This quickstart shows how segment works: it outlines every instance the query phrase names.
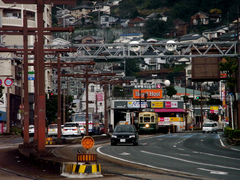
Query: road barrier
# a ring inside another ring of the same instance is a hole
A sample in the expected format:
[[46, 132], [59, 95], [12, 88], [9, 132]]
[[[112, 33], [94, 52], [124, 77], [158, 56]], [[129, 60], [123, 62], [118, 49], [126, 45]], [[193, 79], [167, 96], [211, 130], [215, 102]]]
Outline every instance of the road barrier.
[[99, 177], [103, 177], [103, 175], [101, 173], [101, 165], [99, 164], [93, 164], [75, 163], [63, 163], [61, 176], [63, 176], [71, 178], [88, 178]]

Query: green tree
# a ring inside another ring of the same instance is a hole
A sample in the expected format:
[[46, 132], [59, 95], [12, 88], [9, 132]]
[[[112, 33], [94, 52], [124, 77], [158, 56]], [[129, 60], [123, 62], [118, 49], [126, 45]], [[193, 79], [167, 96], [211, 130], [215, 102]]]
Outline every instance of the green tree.
[[228, 87], [230, 92], [235, 94], [235, 86], [237, 83], [237, 78], [236, 78], [238, 70], [238, 65], [237, 58], [225, 57], [226, 61], [223, 61], [219, 63], [219, 70], [222, 72], [227, 74], [227, 78], [226, 79], [227, 83], [227, 87]]
[[119, 8], [118, 14], [121, 15], [119, 16], [123, 18], [127, 18], [129, 19], [133, 18], [133, 12], [134, 14], [137, 10], [137, 9], [136, 5], [133, 0], [123, 0], [125, 1], [121, 1], [119, 4], [119, 6], [118, 10]]
[[169, 27], [167, 22], [160, 20], [150, 19], [145, 22], [145, 29], [144, 38], [156, 37], [160, 38], [165, 37], [165, 33], [168, 27]]
[[[138, 59], [126, 59], [125, 62], [126, 63], [125, 66], [126, 76], [135, 76], [139, 71], [140, 73], [140, 69], [139, 65], [141, 61]], [[122, 65], [122, 68], [124, 68], [124, 62]]]
[[173, 95], [177, 94], [177, 90], [175, 89], [173, 85], [166, 87], [167, 93], [167, 95], [171, 98]]
[[113, 97], [125, 97], [125, 93], [123, 87], [119, 85], [118, 85], [114, 87], [113, 92]]
[[[53, 123], [57, 123], [57, 119], [58, 105], [58, 96], [54, 94], [53, 94], [51, 98], [50, 96], [48, 100], [48, 95], [46, 95], [46, 113], [47, 123], [49, 124]], [[76, 104], [71, 102], [73, 102], [73, 97], [71, 96], [65, 96], [65, 107], [66, 122], [71, 120], [68, 119], [73, 115], [71, 114], [75, 113], [73, 109], [76, 105]], [[63, 106], [63, 95], [61, 95], [61, 106]], [[62, 107], [61, 107], [62, 111], [64, 108]], [[61, 113], [63, 116], [63, 111]], [[63, 120], [63, 117], [62, 118]]]

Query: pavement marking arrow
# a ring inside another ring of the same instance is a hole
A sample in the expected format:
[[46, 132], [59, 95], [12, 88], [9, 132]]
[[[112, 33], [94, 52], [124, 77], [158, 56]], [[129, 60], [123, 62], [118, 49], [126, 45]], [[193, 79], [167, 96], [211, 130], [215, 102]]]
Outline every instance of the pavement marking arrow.
[[197, 168], [200, 170], [208, 171], [212, 174], [225, 175], [229, 174], [228, 173], [228, 172], [219, 171], [207, 169], [201, 168]]

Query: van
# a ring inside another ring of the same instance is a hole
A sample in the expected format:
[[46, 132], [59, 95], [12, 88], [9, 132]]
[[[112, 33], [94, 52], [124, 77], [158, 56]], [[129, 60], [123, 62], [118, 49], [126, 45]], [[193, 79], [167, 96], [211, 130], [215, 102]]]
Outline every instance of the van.
[[213, 132], [217, 133], [218, 129], [218, 126], [216, 122], [207, 122], [209, 123], [205, 123], [203, 126], [202, 131], [204, 134], [205, 132], [209, 133], [209, 132], [213, 133]]

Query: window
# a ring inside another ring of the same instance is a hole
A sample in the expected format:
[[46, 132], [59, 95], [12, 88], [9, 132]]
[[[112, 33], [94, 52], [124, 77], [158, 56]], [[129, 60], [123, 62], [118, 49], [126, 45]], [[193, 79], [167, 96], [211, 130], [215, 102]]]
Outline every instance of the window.
[[94, 86], [91, 86], [91, 92], [94, 92]]

